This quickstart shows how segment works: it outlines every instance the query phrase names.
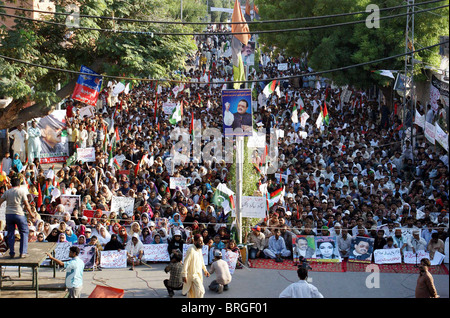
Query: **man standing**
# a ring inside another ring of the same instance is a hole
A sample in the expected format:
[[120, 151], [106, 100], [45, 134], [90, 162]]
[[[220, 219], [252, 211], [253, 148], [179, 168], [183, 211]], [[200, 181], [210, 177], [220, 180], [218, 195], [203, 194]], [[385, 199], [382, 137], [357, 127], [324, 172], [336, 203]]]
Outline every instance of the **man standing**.
[[24, 258], [27, 257], [29, 228], [27, 222], [27, 217], [26, 217], [22, 206], [24, 205], [29, 214], [34, 218], [38, 212], [33, 212], [27, 198], [27, 190], [20, 187], [20, 179], [16, 177], [11, 179], [12, 188], [4, 192], [0, 199], [0, 205], [6, 201], [6, 219], [7, 241], [10, 251], [10, 257], [14, 259], [15, 253], [14, 247], [15, 241], [15, 227], [17, 226], [20, 236], [20, 258]]
[[33, 120], [31, 125], [32, 125], [28, 130], [29, 139], [28, 140], [28, 159], [30, 163], [34, 161], [35, 158], [40, 158], [41, 148], [41, 144], [40, 140], [41, 132], [39, 127], [37, 127], [37, 124], [35, 120]]
[[182, 273], [183, 281], [183, 285], [182, 294], [187, 294], [189, 298], [203, 298], [205, 291], [203, 284], [203, 279], [202, 270], [206, 277], [209, 277], [210, 275], [205, 266], [202, 253], [203, 242], [203, 238], [199, 233], [194, 236], [194, 244], [189, 247], [186, 253], [184, 261]]
[[69, 291], [69, 298], [80, 298], [83, 282], [83, 273], [85, 265], [83, 260], [78, 257], [80, 251], [78, 246], [71, 246], [69, 250], [69, 254], [70, 260], [65, 262], [54, 258], [50, 253], [47, 253], [47, 256], [53, 261], [60, 266], [64, 266], [66, 273], [65, 284]]
[[28, 138], [28, 133], [23, 129], [24, 125], [20, 124], [17, 128], [17, 129], [12, 131], [9, 135], [14, 141], [12, 147], [14, 153], [18, 153], [21, 161], [24, 162], [26, 161], [25, 142]]
[[297, 282], [291, 284], [280, 293], [279, 298], [323, 298], [323, 296], [314, 285], [308, 283], [307, 281], [308, 273], [308, 269], [303, 267], [299, 267], [297, 271], [298, 276], [300, 280]]
[[216, 272], [216, 279], [212, 281], [210, 285], [209, 284], [209, 289], [216, 292], [220, 294], [224, 290], [228, 290], [228, 284], [231, 282], [232, 278], [228, 265], [222, 258], [222, 252], [219, 250], [215, 250], [214, 253], [215, 258], [213, 262], [210, 267], [210, 274]]
[[433, 277], [429, 271], [429, 267], [431, 266], [430, 260], [428, 258], [424, 258], [420, 260], [419, 270], [420, 270], [415, 291], [415, 298], [440, 298], [435, 288], [434, 283]]

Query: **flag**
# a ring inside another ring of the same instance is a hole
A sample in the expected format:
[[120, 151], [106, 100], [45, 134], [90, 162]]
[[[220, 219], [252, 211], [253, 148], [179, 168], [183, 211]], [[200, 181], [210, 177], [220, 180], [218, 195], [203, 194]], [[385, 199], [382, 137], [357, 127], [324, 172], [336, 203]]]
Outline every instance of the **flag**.
[[323, 117], [324, 122], [328, 127], [329, 123], [329, 115], [327, 109], [326, 102], [324, 102]]
[[389, 77], [393, 79], [395, 79], [394, 75], [393, 75], [392, 71], [388, 70], [375, 70], [377, 71], [372, 71], [373, 73], [383, 76]]
[[269, 195], [268, 203], [269, 207], [271, 207], [281, 199], [284, 195], [285, 191], [285, 187], [283, 185], [283, 187], [278, 189], [271, 193]]
[[224, 212], [227, 213], [233, 209], [235, 209], [234, 199], [233, 197], [234, 193], [229, 189], [228, 189], [226, 185], [222, 183], [220, 183], [216, 189], [214, 193], [212, 198], [211, 203], [219, 207], [223, 207], [224, 208]]
[[245, 11], [244, 17], [247, 22], [250, 21], [251, 21], [251, 9], [250, 5], [249, 0], [246, 0]]
[[134, 174], [135, 177], [137, 177], [140, 167], [140, 162], [139, 160], [135, 167]]
[[316, 121], [316, 126], [318, 129], [322, 126], [323, 122], [323, 111], [321, 106], [321, 110], [318, 117]]
[[295, 102], [294, 101], [293, 108], [291, 118], [293, 123], [298, 123], [298, 115], [297, 106]]
[[116, 158], [114, 158], [113, 161], [113, 165], [116, 170], [120, 170], [121, 167]]
[[[243, 16], [239, 1], [235, 0], [232, 17], [232, 26], [232, 31], [233, 35], [231, 42], [232, 55], [233, 73], [233, 77], [234, 81], [245, 81], [245, 71], [244, 67], [241, 53], [242, 49], [242, 44], [247, 45], [251, 37], [250, 33], [244, 34], [233, 34], [237, 33], [250, 32], [249, 28]], [[234, 86], [235, 89], [239, 89], [242, 83], [235, 83]]]
[[116, 125], [115, 132], [116, 141], [120, 141], [119, 133], [118, 128]]
[[268, 84], [267, 84], [263, 90], [264, 95], [268, 98], [270, 94], [274, 93], [275, 91], [279, 98], [280, 97], [281, 97], [280, 89], [279, 88], [278, 81], [274, 80], [275, 81], [272, 81]]
[[181, 121], [182, 117], [182, 107], [180, 103], [178, 103], [176, 107], [173, 111], [171, 116], [169, 120], [169, 122], [173, 125], [180, 121]]
[[43, 200], [41, 188], [40, 184], [38, 182], [37, 186], [38, 188], [38, 192], [37, 207], [40, 208], [42, 206], [43, 202]]

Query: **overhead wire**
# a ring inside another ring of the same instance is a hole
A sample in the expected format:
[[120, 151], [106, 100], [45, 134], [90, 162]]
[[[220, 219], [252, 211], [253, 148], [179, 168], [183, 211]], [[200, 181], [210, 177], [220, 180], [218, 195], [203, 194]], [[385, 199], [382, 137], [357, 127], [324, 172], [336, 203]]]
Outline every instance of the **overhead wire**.
[[[221, 35], [232, 35], [255, 34], [265, 34], [285, 32], [289, 32], [308, 31], [327, 28], [346, 26], [359, 24], [368, 22], [365, 20], [360, 20], [338, 23], [308, 27], [292, 28], [284, 29], [264, 30], [244, 32], [222, 32]], [[217, 33], [211, 32], [190, 32], [186, 33], [174, 32], [159, 32], [137, 31], [110, 29], [96, 28], [77, 26], [69, 29], [74, 30], [81, 30], [96, 31], [116, 33], [137, 34], [141, 34], [155, 36], [198, 36], [217, 35]], [[437, 10], [449, 7], [449, 5], [443, 5], [441, 6], [424, 9], [413, 12], [407, 12], [389, 16], [379, 17], [378, 20], [384, 20], [398, 18], [404, 16]], [[0, 16], [12, 17], [12, 18], [25, 20], [34, 22], [54, 25], [68, 27], [65, 23], [61, 23], [52, 21], [36, 19], [28, 17], [21, 16], [4, 13], [0, 13]]]
[[[111, 16], [100, 16], [81, 14], [76, 15], [81, 18], [87, 18], [111, 20], [119, 22], [122, 21], [129, 22], [160, 24], [170, 24], [193, 25], [208, 25], [225, 24], [222, 22], [198, 22], [176, 21], [148, 20], [115, 17]], [[355, 15], [364, 14], [368, 11], [355, 11], [357, 12], [342, 13], [319, 16], [303, 17], [286, 19], [268, 20], [246, 21], [246, 24], [256, 24], [279, 23], [314, 20], [329, 18], [334, 18]], [[0, 5], [0, 8], [11, 9], [21, 11], [57, 15], [69, 16], [73, 14], [72, 12], [57, 12], [15, 7], [4, 5]], [[380, 12], [390, 10], [405, 8], [413, 6], [425, 5], [445, 1], [443, 0], [432, 0], [414, 4], [408, 4], [389, 7], [379, 9]], [[227, 22], [226, 24], [232, 25], [235, 24], [243, 24], [240, 22]]]
[[[101, 77], [119, 80], [146, 82], [153, 82], [157, 81], [161, 82], [195, 84], [213, 84], [218, 85], [238, 83], [248, 83], [279, 80], [279, 81], [286, 80], [308, 76], [313, 76], [347, 70], [352, 68], [364, 66], [402, 57], [423, 51], [450, 42], [447, 40], [442, 42], [417, 49], [413, 51], [399, 54], [378, 59], [360, 63], [336, 68], [323, 71], [319, 71], [302, 74], [297, 74], [288, 76], [260, 79], [237, 81], [228, 81], [206, 82], [196, 82], [194, 83], [188, 80], [157, 79], [139, 78], [120, 76], [104, 75], [100, 74], [95, 77]], [[93, 74], [70, 70], [47, 66], [42, 65], [21, 60], [2, 55], [0, 55], [0, 58], [11, 61], [27, 65], [46, 69], [54, 71], [69, 73], [80, 75], [93, 76]]]

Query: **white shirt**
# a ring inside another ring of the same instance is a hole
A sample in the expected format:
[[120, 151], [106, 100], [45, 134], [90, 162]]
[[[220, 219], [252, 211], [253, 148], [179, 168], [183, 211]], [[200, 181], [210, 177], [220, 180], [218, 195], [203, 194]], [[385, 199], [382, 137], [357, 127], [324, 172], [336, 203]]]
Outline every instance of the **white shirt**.
[[280, 293], [279, 298], [323, 298], [323, 296], [314, 285], [310, 284], [304, 280], [299, 280], [298, 282], [294, 283], [293, 283], [286, 288]]

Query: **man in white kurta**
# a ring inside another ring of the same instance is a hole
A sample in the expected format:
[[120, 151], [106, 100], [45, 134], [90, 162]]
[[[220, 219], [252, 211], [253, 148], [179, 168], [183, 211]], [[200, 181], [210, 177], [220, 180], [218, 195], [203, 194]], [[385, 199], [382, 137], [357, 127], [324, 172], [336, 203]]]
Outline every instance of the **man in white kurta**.
[[30, 163], [36, 158], [40, 158], [41, 148], [41, 143], [40, 139], [41, 135], [41, 131], [39, 127], [37, 127], [37, 123], [33, 120], [31, 126], [28, 130], [28, 159]]
[[299, 276], [299, 281], [291, 284], [287, 287], [280, 293], [279, 298], [323, 298], [323, 296], [314, 285], [308, 283], [307, 280], [308, 274], [308, 270], [302, 267], [297, 270], [298, 278]]
[[203, 238], [198, 234], [194, 236], [194, 244], [189, 247], [186, 254], [181, 275], [183, 279], [183, 285], [182, 294], [185, 295], [186, 293], [189, 298], [203, 298], [205, 291], [203, 284], [203, 272], [207, 278], [210, 275], [204, 263], [202, 252], [203, 242]]
[[26, 160], [25, 141], [28, 139], [28, 133], [23, 129], [24, 125], [20, 124], [17, 128], [17, 129], [9, 133], [9, 135], [14, 141], [12, 147], [14, 154], [18, 153], [21, 161], [23, 162], [27, 161]]

